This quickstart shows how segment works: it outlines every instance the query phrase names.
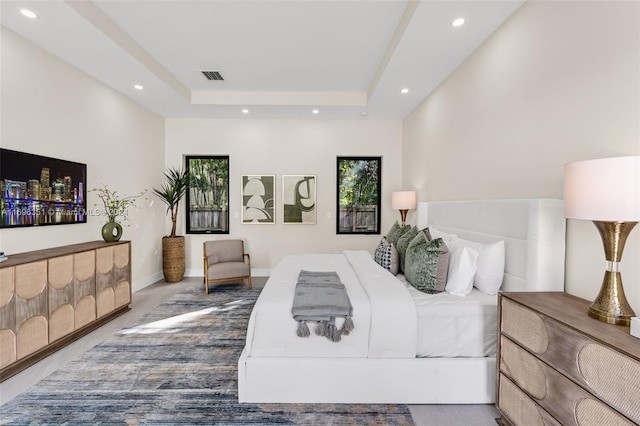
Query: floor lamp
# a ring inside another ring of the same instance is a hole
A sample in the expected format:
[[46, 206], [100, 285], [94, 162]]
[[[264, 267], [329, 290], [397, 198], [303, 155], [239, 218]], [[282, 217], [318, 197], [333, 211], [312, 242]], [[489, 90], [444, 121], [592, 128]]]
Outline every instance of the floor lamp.
[[629, 325], [635, 314], [625, 296], [619, 267], [625, 243], [629, 234], [640, 219], [640, 156], [627, 156], [575, 162], [565, 165], [564, 184], [564, 216], [568, 218], [593, 221], [601, 236], [606, 258], [606, 269], [600, 292], [589, 308], [588, 312], [589, 316], [611, 324]]

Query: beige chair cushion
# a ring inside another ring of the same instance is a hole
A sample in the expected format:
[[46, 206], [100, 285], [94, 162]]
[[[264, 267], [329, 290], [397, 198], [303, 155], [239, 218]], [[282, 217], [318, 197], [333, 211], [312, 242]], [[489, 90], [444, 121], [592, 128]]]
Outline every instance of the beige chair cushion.
[[249, 265], [243, 262], [226, 262], [217, 264], [209, 265], [208, 270], [208, 279], [211, 280], [239, 277], [245, 277], [250, 275], [250, 269]]

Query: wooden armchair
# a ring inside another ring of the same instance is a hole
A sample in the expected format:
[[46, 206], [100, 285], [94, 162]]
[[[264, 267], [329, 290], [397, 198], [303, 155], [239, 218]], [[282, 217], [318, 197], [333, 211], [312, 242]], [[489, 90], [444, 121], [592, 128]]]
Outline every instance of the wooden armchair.
[[204, 264], [204, 275], [205, 291], [208, 295], [209, 284], [214, 283], [230, 281], [235, 281], [247, 279], [249, 288], [252, 288], [250, 261], [250, 255], [244, 252], [244, 244], [242, 240], [217, 240], [203, 242]]

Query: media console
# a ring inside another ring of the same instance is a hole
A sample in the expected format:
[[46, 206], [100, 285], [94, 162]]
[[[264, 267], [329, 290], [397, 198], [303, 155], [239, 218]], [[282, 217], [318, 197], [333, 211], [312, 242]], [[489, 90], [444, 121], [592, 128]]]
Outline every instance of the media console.
[[5, 380], [61, 348], [129, 310], [131, 299], [131, 244], [128, 240], [111, 243], [96, 241], [10, 255], [8, 259], [0, 263], [0, 382]]

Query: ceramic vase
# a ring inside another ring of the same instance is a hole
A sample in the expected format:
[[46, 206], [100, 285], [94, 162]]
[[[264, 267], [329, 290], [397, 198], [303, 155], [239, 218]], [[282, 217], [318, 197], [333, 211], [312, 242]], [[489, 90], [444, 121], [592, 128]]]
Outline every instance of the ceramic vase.
[[108, 221], [102, 228], [102, 236], [105, 242], [114, 242], [119, 241], [122, 235], [122, 226], [118, 223], [114, 221]]

